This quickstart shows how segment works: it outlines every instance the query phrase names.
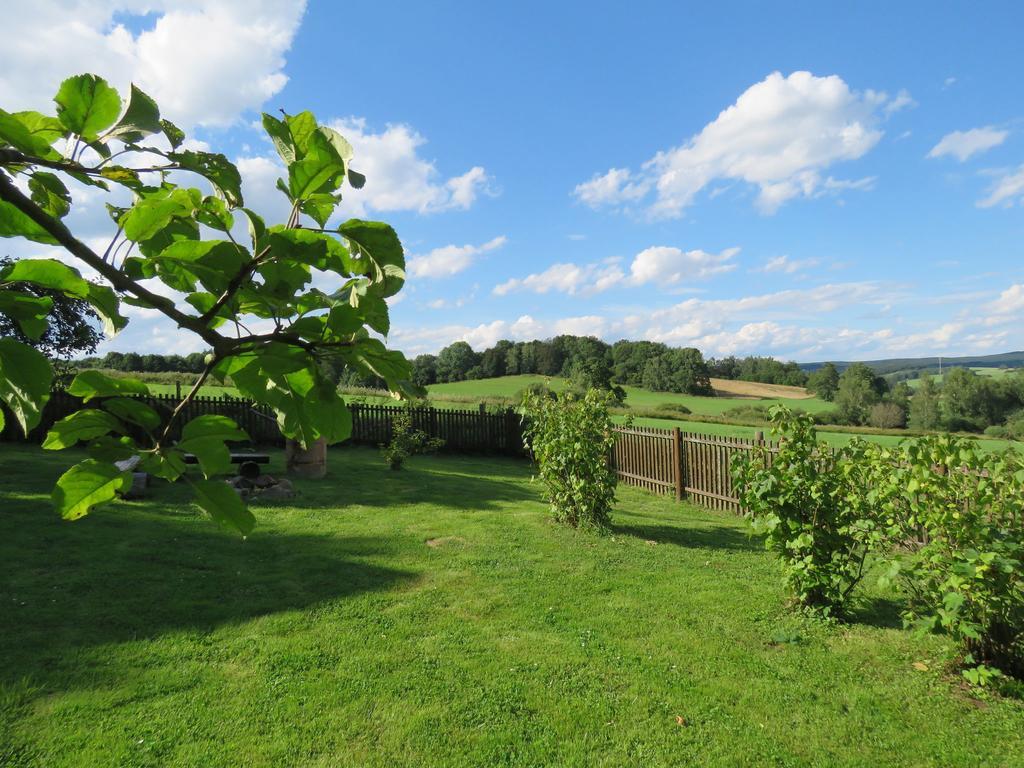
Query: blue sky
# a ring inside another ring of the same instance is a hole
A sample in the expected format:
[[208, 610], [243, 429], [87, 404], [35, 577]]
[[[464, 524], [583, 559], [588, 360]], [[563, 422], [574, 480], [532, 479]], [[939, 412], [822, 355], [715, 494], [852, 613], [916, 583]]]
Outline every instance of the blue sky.
[[[40, 4], [20, 20], [19, 44], [0, 54], [0, 104], [13, 108], [33, 106], [68, 73], [92, 69], [123, 86], [131, 77], [156, 96], [167, 116], [191, 127], [197, 139], [237, 160], [244, 174], [248, 202], [273, 214], [282, 205], [270, 188], [278, 172], [272, 150], [253, 124], [261, 109], [312, 110], [352, 139], [368, 186], [345, 201], [345, 212], [394, 224], [411, 256], [408, 286], [393, 307], [392, 345], [412, 353], [430, 352], [461, 338], [480, 348], [502, 338], [528, 339], [567, 332], [699, 346], [707, 355], [760, 353], [803, 360], [997, 352], [1020, 348], [1024, 308], [1024, 94], [1020, 4], [880, 3], [841, 8], [835, 4], [522, 3], [511, 5], [445, 2], [178, 3], [125, 1]], [[108, 348], [188, 350], [194, 342], [142, 312]], [[38, 30], [68, 24], [75, 41], [53, 54]], [[77, 223], [99, 240], [105, 225], [88, 199]]]

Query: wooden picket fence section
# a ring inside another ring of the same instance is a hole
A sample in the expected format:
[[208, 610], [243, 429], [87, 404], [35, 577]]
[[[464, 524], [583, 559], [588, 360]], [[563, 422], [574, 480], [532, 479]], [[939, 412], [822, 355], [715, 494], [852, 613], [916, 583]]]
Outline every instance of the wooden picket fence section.
[[[521, 417], [512, 409], [490, 414], [483, 406], [477, 410], [450, 410], [427, 407], [410, 408], [412, 427], [445, 441], [442, 452], [523, 456], [524, 452]], [[388, 442], [391, 438], [392, 418], [395, 413], [404, 410], [405, 406], [362, 404], [349, 404], [353, 422], [351, 442], [358, 444], [376, 445]]]
[[732, 482], [731, 467], [733, 457], [762, 445], [773, 451], [778, 449], [777, 443], [764, 441], [760, 433], [752, 440], [683, 432], [677, 428], [668, 429], [624, 427], [615, 429], [616, 437], [612, 460], [619, 481], [659, 493], [673, 494], [678, 501], [687, 498], [693, 502], [714, 509], [740, 512], [739, 499]]
[[[490, 414], [482, 407], [477, 410], [449, 410], [430, 408], [411, 408], [413, 427], [445, 441], [442, 452], [497, 454], [516, 456], [525, 456], [520, 416], [511, 410]], [[177, 428], [198, 416], [209, 414], [223, 415], [233, 419], [250, 437], [252, 443], [258, 445], [283, 445], [284, 439], [278, 427], [275, 415], [266, 407], [248, 400], [226, 396], [197, 396], [188, 403], [177, 422]], [[390, 441], [393, 415], [406, 407], [399, 405], [377, 405], [353, 403], [347, 405], [352, 416], [353, 428], [349, 443], [375, 446]], [[54, 392], [45, 408], [40, 424], [25, 438], [12, 416], [7, 415], [0, 440], [40, 443], [54, 423], [82, 407], [82, 400], [63, 392]], [[139, 397], [167, 419], [181, 400], [177, 396], [168, 394]], [[180, 434], [171, 434], [176, 440]]]

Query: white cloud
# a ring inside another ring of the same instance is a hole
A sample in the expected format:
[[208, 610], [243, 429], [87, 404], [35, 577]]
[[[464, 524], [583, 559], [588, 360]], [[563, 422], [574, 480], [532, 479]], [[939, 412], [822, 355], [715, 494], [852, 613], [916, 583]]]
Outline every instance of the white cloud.
[[[575, 196], [593, 208], [638, 203], [652, 191], [655, 197], [646, 210], [652, 217], [679, 217], [700, 191], [716, 180], [742, 180], [758, 187], [757, 207], [768, 215], [791, 198], [816, 196], [829, 187], [821, 172], [835, 163], [857, 159], [870, 150], [883, 135], [877, 125], [887, 114], [912, 102], [904, 91], [891, 101], [883, 92], [853, 92], [839, 76], [817, 77], [808, 72], [795, 72], [786, 77], [776, 72], [747, 89], [736, 102], [682, 145], [658, 153], [637, 172], [616, 167], [576, 187]], [[834, 192], [845, 182], [830, 180]]]
[[617, 285], [641, 286], [646, 284], [675, 285], [701, 280], [735, 269], [736, 265], [729, 262], [739, 252], [740, 248], [729, 248], [716, 255], [699, 249], [687, 251], [667, 246], [657, 246], [645, 249], [636, 255], [631, 263], [628, 275], [619, 265], [620, 259], [610, 258], [598, 263], [579, 265], [572, 263], [556, 263], [542, 272], [530, 274], [524, 278], [512, 278], [492, 289], [495, 295], [504, 295], [521, 290], [544, 294], [552, 291], [573, 295], [591, 295], [605, 291]]
[[438, 278], [451, 276], [468, 269], [479, 255], [499, 248], [507, 242], [506, 236], [500, 236], [480, 245], [449, 245], [437, 248], [423, 255], [411, 255], [407, 263], [407, 272], [414, 277]]
[[799, 271], [815, 266], [820, 263], [820, 259], [812, 258], [800, 260], [792, 259], [787, 255], [782, 255], [769, 260], [761, 267], [753, 271], [769, 273], [776, 273], [793, 274]]
[[1024, 203], [1024, 163], [1015, 170], [1006, 171], [999, 175], [994, 183], [990, 188], [988, 196], [977, 203], [977, 207], [986, 208], [1001, 205], [1009, 206], [1018, 203]]
[[612, 168], [606, 174], [597, 174], [590, 180], [577, 185], [573, 192], [579, 200], [592, 207], [597, 208], [603, 205], [612, 205], [637, 200], [645, 196], [650, 188], [650, 180], [632, 181], [633, 176], [629, 170]]
[[1014, 284], [1000, 293], [999, 297], [991, 305], [991, 311], [997, 315], [1004, 315], [1018, 314], [1024, 311], [1024, 285], [1020, 284]]
[[927, 158], [937, 158], [949, 155], [956, 157], [960, 162], [964, 162], [973, 155], [986, 151], [1002, 144], [1009, 135], [1008, 131], [987, 126], [963, 131], [954, 131], [945, 135], [929, 152]]
[[432, 213], [455, 209], [464, 210], [470, 208], [481, 194], [495, 195], [491, 179], [483, 167], [475, 166], [461, 175], [443, 179], [435, 164], [419, 155], [420, 149], [427, 140], [410, 126], [403, 124], [390, 124], [380, 133], [371, 132], [364, 118], [347, 118], [330, 122], [354, 147], [353, 167], [365, 175], [367, 180], [363, 190], [346, 190], [344, 207], [354, 215], [364, 215], [367, 209], [384, 212], [397, 211], [416, 211], [420, 213]]
[[678, 248], [665, 246], [658, 246], [645, 249], [636, 255], [630, 267], [630, 282], [634, 285], [641, 285], [653, 282], [661, 284], [673, 285], [689, 281], [700, 280], [735, 269], [736, 265], [729, 261], [741, 250], [735, 247], [726, 249], [719, 254], [713, 254], [699, 249], [684, 251]]
[[911, 97], [908, 91], [901, 89], [895, 97], [885, 104], [884, 111], [886, 115], [891, 115], [903, 109], [917, 107], [917, 102]]
[[[5, 15], [5, 40], [0, 52], [0, 102], [9, 110], [32, 108], [52, 111], [51, 98], [64, 77], [88, 71], [107, 78], [125, 95], [132, 80], [156, 99], [165, 117], [186, 128], [196, 125], [225, 125], [235, 122], [244, 112], [258, 108], [285, 86], [284, 56], [290, 47], [306, 6], [304, 0], [212, 0], [208, 2], [163, 0], [117, 0], [110, 2], [35, 0]], [[121, 22], [125, 15], [137, 17], [144, 29], [135, 34]], [[156, 13], [155, 22], [144, 14]]]
[[600, 292], [621, 281], [624, 276], [615, 259], [601, 264], [577, 265], [573, 263], [557, 263], [542, 272], [531, 274], [521, 279], [513, 278], [495, 287], [493, 293], [500, 296], [520, 290], [543, 294], [553, 291], [573, 295], [580, 293], [587, 295]]

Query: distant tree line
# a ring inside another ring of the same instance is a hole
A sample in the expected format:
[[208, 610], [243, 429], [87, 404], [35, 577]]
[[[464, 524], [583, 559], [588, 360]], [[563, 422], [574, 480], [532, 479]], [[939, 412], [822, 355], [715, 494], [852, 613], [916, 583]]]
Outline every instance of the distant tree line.
[[169, 372], [190, 373], [201, 373], [204, 369], [206, 352], [197, 352], [184, 355], [141, 354], [133, 352], [124, 353], [118, 352], [109, 352], [101, 357], [88, 357], [75, 361], [77, 366], [85, 368], [102, 368], [128, 372], [153, 373]]

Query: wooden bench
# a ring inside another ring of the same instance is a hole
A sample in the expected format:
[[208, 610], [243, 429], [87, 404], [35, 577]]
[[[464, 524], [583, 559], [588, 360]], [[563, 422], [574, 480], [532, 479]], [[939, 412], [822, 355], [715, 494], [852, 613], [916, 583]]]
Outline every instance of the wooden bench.
[[[267, 454], [251, 453], [231, 453], [231, 463], [234, 464], [252, 463], [257, 464], [268, 464], [271, 457]], [[194, 464], [198, 463], [198, 459], [194, 454], [186, 453], [184, 457], [185, 464]]]

